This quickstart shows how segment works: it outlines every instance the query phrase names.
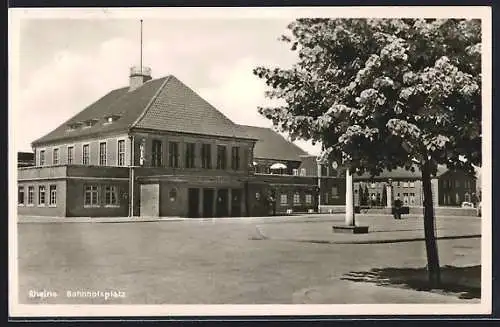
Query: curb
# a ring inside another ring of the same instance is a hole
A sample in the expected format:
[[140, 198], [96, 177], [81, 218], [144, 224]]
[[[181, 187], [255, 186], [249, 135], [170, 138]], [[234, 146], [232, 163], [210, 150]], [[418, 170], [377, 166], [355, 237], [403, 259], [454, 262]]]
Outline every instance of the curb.
[[[350, 240], [338, 241], [325, 240], [303, 239], [286, 239], [274, 238], [266, 236], [260, 231], [259, 236], [262, 238], [255, 238], [252, 240], [267, 240], [276, 241], [297, 242], [304, 243], [327, 244], [378, 244], [397, 243], [410, 242], [425, 241], [425, 238], [422, 237], [408, 238], [384, 239], [380, 240], [356, 240], [348, 241]], [[472, 234], [470, 235], [465, 235], [445, 236], [437, 237], [436, 240], [468, 239], [473, 238], [481, 238], [481, 234]]]

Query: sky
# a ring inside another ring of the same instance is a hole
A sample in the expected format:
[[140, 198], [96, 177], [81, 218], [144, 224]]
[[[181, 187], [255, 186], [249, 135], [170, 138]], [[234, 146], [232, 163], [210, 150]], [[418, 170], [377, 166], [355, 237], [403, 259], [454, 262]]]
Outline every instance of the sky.
[[[138, 19], [30, 19], [21, 19], [20, 26], [18, 60], [19, 99], [13, 111], [15, 124], [11, 126], [17, 151], [31, 151], [31, 142], [52, 130], [111, 90], [128, 85], [129, 67], [140, 64], [140, 24]], [[266, 88], [264, 81], [253, 75], [252, 71], [256, 66], [281, 67], [290, 67], [297, 59], [286, 43], [278, 41], [291, 19], [268, 18], [230, 19], [199, 18], [195, 19], [167, 19], [152, 18], [143, 20], [143, 64], [152, 68], [153, 79], [173, 74], [236, 123], [256, 126], [271, 127], [272, 123], [257, 113], [257, 106], [273, 105], [264, 95]], [[319, 154], [320, 147], [304, 141], [294, 142], [311, 154]]]

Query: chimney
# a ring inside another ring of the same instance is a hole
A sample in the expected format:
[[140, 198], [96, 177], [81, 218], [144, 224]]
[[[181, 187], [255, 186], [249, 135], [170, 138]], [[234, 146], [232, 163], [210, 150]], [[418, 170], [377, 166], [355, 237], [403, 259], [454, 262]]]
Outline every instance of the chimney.
[[140, 67], [134, 66], [130, 68], [130, 86], [129, 91], [133, 91], [141, 86], [146, 82], [152, 79], [151, 74], [151, 69], [148, 67]]

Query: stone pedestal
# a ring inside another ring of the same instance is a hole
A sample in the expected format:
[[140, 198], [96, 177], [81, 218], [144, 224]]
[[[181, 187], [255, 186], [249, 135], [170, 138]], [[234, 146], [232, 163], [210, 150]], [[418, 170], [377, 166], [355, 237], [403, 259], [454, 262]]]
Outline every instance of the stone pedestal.
[[387, 185], [386, 188], [387, 200], [386, 207], [390, 209], [392, 208], [392, 187], [391, 185]]
[[332, 228], [334, 233], [340, 233], [359, 234], [363, 234], [368, 233], [369, 226], [344, 226], [340, 225], [338, 226], [333, 226]]

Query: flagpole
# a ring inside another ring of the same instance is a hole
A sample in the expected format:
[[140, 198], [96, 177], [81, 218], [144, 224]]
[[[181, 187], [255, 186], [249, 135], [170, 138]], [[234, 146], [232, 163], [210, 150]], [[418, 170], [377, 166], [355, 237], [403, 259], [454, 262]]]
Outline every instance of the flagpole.
[[140, 23], [140, 65], [141, 75], [143, 72], [143, 52], [143, 21], [141, 18]]

